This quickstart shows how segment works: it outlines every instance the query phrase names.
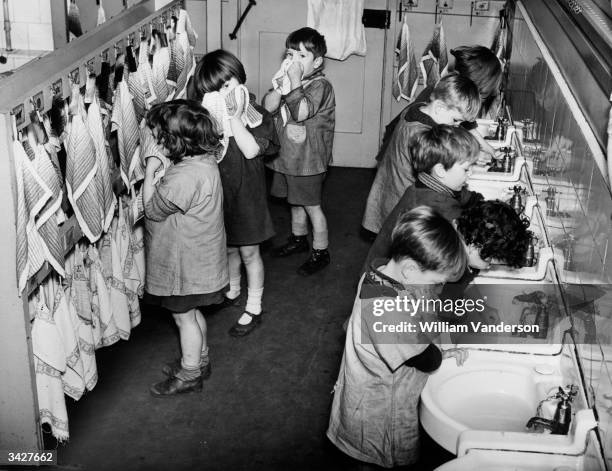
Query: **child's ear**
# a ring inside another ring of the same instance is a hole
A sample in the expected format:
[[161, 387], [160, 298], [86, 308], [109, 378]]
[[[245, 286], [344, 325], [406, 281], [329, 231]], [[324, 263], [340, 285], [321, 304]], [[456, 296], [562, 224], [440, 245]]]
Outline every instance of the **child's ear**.
[[323, 63], [324, 58], [321, 56], [316, 58], [315, 58], [313, 62], [313, 65], [315, 69], [321, 67], [321, 66]]
[[446, 175], [447, 172], [442, 163], [438, 163], [433, 166], [433, 167], [430, 174], [439, 180], [442, 180]]
[[405, 279], [412, 279], [411, 273], [413, 275], [415, 271], [420, 271], [419, 265], [413, 260], [409, 258], [405, 258], [399, 263], [402, 276]]

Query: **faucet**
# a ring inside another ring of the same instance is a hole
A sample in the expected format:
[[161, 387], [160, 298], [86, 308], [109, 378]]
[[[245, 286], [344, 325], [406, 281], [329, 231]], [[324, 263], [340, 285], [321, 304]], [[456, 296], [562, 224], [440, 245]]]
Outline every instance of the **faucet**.
[[509, 202], [510, 206], [512, 206], [516, 213], [519, 215], [522, 213], [525, 208], [525, 203], [524, 205], [523, 199], [526, 195], [526, 189], [520, 185], [516, 185], [510, 188], [514, 192]]
[[[523, 308], [519, 322], [521, 324], [526, 324], [528, 315], [534, 315], [533, 325], [538, 327], [537, 331], [532, 333], [533, 338], [544, 339], [548, 336], [549, 320], [549, 302], [548, 295], [542, 291], [533, 291], [535, 292], [515, 296], [512, 301], [513, 305], [519, 302], [530, 303], [533, 305]], [[512, 332], [516, 336], [527, 337], [527, 332]]]
[[549, 430], [551, 434], [560, 435], [568, 435], [571, 419], [571, 404], [578, 391], [577, 385], [569, 385], [565, 388], [559, 386], [557, 392], [553, 396], [546, 398], [543, 402], [554, 399], [559, 399], [553, 419], [547, 419], [539, 416], [531, 417], [525, 426], [530, 429], [537, 426]]

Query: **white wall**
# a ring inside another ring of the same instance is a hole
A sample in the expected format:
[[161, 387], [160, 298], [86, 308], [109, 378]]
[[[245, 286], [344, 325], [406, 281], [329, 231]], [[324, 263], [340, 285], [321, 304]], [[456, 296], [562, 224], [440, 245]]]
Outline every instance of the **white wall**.
[[[12, 48], [16, 50], [29, 50], [46, 51], [53, 50], [53, 37], [50, 0], [9, 0], [9, 19], [11, 23], [11, 34]], [[6, 45], [4, 31], [0, 35], [0, 48], [5, 49]], [[3, 8], [0, 8], [0, 22], [4, 22], [4, 15]]]

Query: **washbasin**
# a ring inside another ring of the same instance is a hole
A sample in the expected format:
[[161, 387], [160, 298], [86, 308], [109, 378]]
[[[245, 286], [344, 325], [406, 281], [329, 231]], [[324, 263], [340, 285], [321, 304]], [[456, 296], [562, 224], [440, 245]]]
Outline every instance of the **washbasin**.
[[[584, 442], [587, 433], [595, 422], [589, 409], [583, 411], [590, 415], [585, 419], [582, 410], [575, 415], [580, 418], [581, 428], [573, 423], [569, 436], [534, 433], [525, 427], [530, 418], [536, 415], [540, 402], [564, 383], [558, 356], [542, 356], [470, 349], [470, 356], [463, 366], [459, 367], [453, 358], [444, 360], [440, 368], [430, 376], [421, 395], [420, 418], [423, 427], [433, 440], [451, 453], [462, 455], [470, 448], [489, 448], [492, 443], [500, 449], [535, 451], [563, 450], [574, 445], [575, 440]], [[540, 416], [549, 419], [554, 415], [555, 401], [547, 401], [542, 404]]]
[[486, 471], [574, 471], [584, 469], [585, 460], [584, 456], [569, 456], [556, 454], [492, 450], [470, 450], [467, 454], [450, 461], [439, 467], [434, 471], [471, 471], [475, 470]]

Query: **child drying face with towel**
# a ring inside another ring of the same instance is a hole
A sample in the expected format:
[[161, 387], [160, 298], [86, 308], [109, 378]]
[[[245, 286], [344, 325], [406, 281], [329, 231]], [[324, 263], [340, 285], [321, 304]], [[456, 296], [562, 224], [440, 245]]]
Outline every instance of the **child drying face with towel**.
[[291, 236], [286, 244], [274, 250], [273, 255], [279, 257], [310, 251], [307, 237], [309, 219], [313, 227], [313, 244], [310, 258], [298, 268], [298, 273], [305, 276], [318, 272], [330, 263], [327, 220], [321, 207], [322, 187], [331, 158], [335, 123], [335, 99], [332, 85], [323, 74], [324, 56], [327, 50], [324, 37], [312, 28], [302, 28], [290, 34], [286, 41], [286, 55], [281, 68], [273, 80], [274, 89], [264, 97], [264, 107], [274, 114], [280, 145], [279, 156], [267, 164], [274, 172], [271, 195], [286, 199], [291, 206]]

